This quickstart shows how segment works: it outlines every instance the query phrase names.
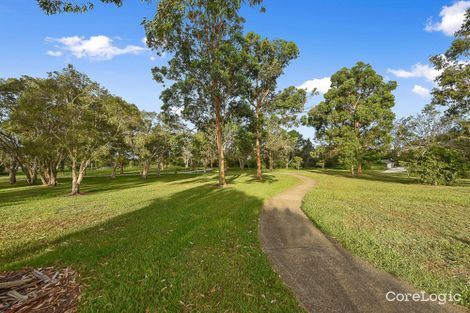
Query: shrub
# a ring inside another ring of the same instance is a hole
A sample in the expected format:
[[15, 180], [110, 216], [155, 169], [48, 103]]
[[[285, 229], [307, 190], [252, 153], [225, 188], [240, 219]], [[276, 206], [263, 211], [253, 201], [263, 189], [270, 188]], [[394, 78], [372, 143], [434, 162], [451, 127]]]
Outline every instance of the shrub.
[[465, 162], [460, 152], [452, 148], [434, 144], [418, 147], [408, 152], [405, 158], [405, 165], [408, 171], [412, 175], [416, 175], [418, 179], [421, 183], [436, 185], [451, 185], [455, 183], [457, 179], [463, 175]]

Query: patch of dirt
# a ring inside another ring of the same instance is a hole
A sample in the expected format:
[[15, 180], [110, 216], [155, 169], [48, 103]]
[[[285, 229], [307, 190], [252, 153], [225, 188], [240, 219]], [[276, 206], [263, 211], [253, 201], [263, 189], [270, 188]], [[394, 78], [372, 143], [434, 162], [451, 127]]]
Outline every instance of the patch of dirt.
[[26, 312], [37, 313], [74, 313], [78, 311], [78, 305], [80, 294], [80, 287], [77, 281], [78, 273], [69, 268], [62, 268], [47, 267], [47, 268], [29, 269], [0, 273], [0, 313], [22, 313]]

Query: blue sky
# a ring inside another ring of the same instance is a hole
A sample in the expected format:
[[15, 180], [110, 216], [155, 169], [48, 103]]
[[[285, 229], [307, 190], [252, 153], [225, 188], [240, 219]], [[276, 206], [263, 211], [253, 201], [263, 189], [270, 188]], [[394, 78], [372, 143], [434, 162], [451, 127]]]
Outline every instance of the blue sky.
[[[411, 0], [331, 0], [327, 1], [313, 0], [265, 0], [266, 13], [260, 13], [257, 8], [242, 8], [242, 14], [247, 20], [244, 30], [256, 32], [271, 39], [280, 38], [296, 42], [300, 49], [300, 57], [293, 62], [279, 81], [279, 87], [295, 86], [327, 88], [329, 76], [342, 67], [349, 67], [359, 60], [369, 63], [385, 78], [397, 81], [395, 114], [400, 117], [418, 112], [430, 99], [426, 92], [433, 87], [432, 78], [436, 73], [429, 66], [428, 57], [447, 50], [453, 38], [451, 34], [460, 25], [465, 8], [470, 7], [470, 1]], [[166, 62], [165, 57], [158, 57], [146, 49], [143, 42], [144, 30], [140, 24], [144, 17], [151, 18], [155, 11], [155, 3], [149, 5], [135, 0], [127, 0], [120, 9], [110, 5], [97, 5], [94, 11], [84, 14], [69, 14], [46, 16], [37, 6], [34, 0], [1, 0], [0, 5], [0, 77], [15, 77], [23, 75], [45, 76], [46, 72], [63, 68], [67, 63], [71, 63], [114, 93], [137, 105], [142, 109], [157, 111], [160, 106], [159, 95], [163, 87], [153, 82], [150, 71], [151, 67]], [[321, 101], [321, 95], [311, 99], [307, 106], [311, 106]], [[312, 130], [301, 128], [302, 133], [309, 137], [313, 134]]]

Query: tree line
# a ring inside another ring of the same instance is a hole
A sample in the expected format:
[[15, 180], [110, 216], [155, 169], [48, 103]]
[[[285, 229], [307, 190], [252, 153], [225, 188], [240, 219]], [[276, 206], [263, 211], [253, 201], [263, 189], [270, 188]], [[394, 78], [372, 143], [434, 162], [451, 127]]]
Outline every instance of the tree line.
[[[209, 168], [218, 162], [214, 130], [210, 128], [190, 129], [178, 115], [141, 111], [136, 106], [111, 93], [84, 74], [70, 65], [60, 71], [50, 72], [46, 78], [27, 77], [0, 79], [0, 166], [8, 171], [10, 183], [16, 183], [16, 175], [19, 168], [25, 176], [28, 184], [36, 184], [39, 179], [44, 186], [57, 186], [58, 171], [67, 167], [71, 172], [72, 187], [71, 194], [80, 194], [80, 186], [90, 165], [98, 163], [110, 167], [110, 178], [115, 178], [118, 170], [123, 172], [124, 166], [131, 162], [140, 167], [142, 178], [147, 179], [151, 166], [156, 167], [158, 176], [162, 169], [173, 163], [188, 168]], [[272, 143], [261, 148], [263, 161], [269, 155], [269, 167], [289, 166], [299, 149], [298, 142], [306, 142], [298, 132], [286, 130], [279, 121], [279, 116], [273, 113], [269, 118], [271, 127], [263, 133], [263, 138]], [[248, 165], [255, 166], [255, 135], [241, 112], [238, 117], [224, 126], [223, 143], [230, 165], [244, 168]]]
[[361, 174], [363, 165], [387, 157], [396, 163], [405, 166], [409, 174], [416, 177], [420, 182], [430, 184], [452, 184], [470, 170], [470, 122], [469, 118], [470, 108], [470, 10], [467, 10], [465, 20], [460, 30], [456, 32], [455, 37], [449, 49], [443, 53], [429, 59], [439, 73], [435, 80], [435, 86], [432, 91], [432, 100], [418, 115], [401, 118], [396, 121], [392, 110], [394, 100], [391, 91], [396, 88], [396, 83], [391, 81], [385, 83], [382, 78], [373, 71], [369, 64], [357, 63], [353, 68], [343, 68], [331, 77], [332, 84], [323, 101], [312, 108], [304, 119], [304, 123], [315, 128], [317, 144], [311, 155], [324, 165], [335, 160], [350, 170], [352, 175]]
[[[53, 72], [45, 79], [26, 77], [1, 80], [0, 139], [1, 160], [13, 175], [20, 166], [31, 184], [38, 174], [45, 185], [56, 185], [58, 165], [68, 163], [72, 171], [72, 194], [78, 194], [87, 168], [94, 160], [106, 156], [111, 160], [113, 173], [127, 159], [137, 159], [142, 168], [142, 175], [146, 177], [152, 162], [159, 168], [178, 158], [187, 166], [191, 163], [204, 166], [217, 165], [219, 186], [225, 185], [226, 162], [236, 159], [241, 167], [254, 160], [257, 171], [256, 177], [261, 181], [263, 162], [271, 169], [280, 163], [300, 167], [302, 162], [318, 161], [324, 165], [332, 160], [351, 171], [352, 175], [361, 175], [364, 166], [387, 156], [404, 165], [423, 182], [451, 184], [462, 175], [468, 162], [469, 63], [468, 59], [469, 37], [469, 12], [450, 49], [442, 55], [434, 56], [431, 61], [440, 72], [433, 90], [433, 100], [420, 115], [395, 122], [393, 90], [398, 86], [395, 81], [386, 81], [368, 64], [359, 62], [350, 68], [343, 68], [331, 76], [331, 86], [321, 102], [313, 107], [300, 119], [309, 95], [306, 91], [292, 86], [279, 90], [277, 83], [287, 66], [300, 55], [296, 43], [280, 39], [270, 40], [252, 32], [244, 33], [244, 19], [239, 13], [241, 6], [258, 7], [262, 0], [201, 0], [160, 0], [154, 18], [143, 21], [147, 45], [159, 54], [170, 55], [168, 65], [152, 68], [153, 78], [167, 88], [161, 93], [162, 113], [140, 112], [137, 107], [110, 93], [71, 66], [60, 72]], [[81, 6], [71, 1], [39, 0], [38, 5], [48, 14], [67, 12], [82, 12], [93, 9], [93, 3]], [[420, 119], [435, 116], [443, 126], [424, 141], [419, 131]], [[304, 140], [294, 131], [288, 130], [301, 122], [315, 129], [316, 144]], [[121, 1], [103, 1], [122, 5]], [[435, 178], [428, 179], [431, 169]], [[187, 125], [195, 126], [190, 131]]]

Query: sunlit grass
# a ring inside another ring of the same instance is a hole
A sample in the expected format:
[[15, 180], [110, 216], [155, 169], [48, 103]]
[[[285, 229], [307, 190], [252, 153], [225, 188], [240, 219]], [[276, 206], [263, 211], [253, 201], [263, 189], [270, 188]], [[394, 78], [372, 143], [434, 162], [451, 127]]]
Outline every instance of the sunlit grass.
[[115, 181], [105, 177], [87, 177], [81, 190], [87, 194], [76, 197], [68, 196], [69, 180], [63, 180], [59, 187], [25, 186], [9, 187], [4, 180], [0, 184], [0, 218], [1, 244], [0, 269], [48, 265], [71, 266], [80, 272], [83, 289], [81, 312], [173, 312], [177, 311], [216, 312], [297, 312], [302, 311], [291, 293], [281, 282], [261, 250], [257, 235], [259, 211], [264, 199], [296, 184], [297, 179], [283, 174], [267, 175], [265, 183], [256, 183], [251, 173], [236, 173], [228, 176], [230, 184], [222, 189], [214, 186], [216, 181], [214, 175], [166, 175], [145, 181], [136, 176], [118, 177]]
[[470, 188], [466, 181], [461, 181], [459, 186], [450, 187], [440, 186], [429, 186], [416, 184], [404, 175], [390, 175], [372, 171], [368, 172], [361, 178], [351, 178], [347, 172], [329, 170], [331, 171], [316, 171], [310, 174], [318, 184], [304, 199], [304, 210], [321, 229], [341, 243], [344, 247], [378, 267], [404, 279], [422, 290], [435, 293], [461, 293], [463, 297], [463, 304], [470, 307]]

